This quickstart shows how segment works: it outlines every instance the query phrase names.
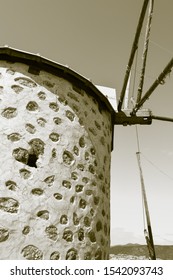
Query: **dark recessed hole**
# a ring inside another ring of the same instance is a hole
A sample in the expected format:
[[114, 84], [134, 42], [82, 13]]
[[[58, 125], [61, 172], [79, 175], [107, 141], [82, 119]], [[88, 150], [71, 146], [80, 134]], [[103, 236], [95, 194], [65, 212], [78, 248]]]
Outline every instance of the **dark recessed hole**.
[[29, 167], [33, 167], [37, 168], [36, 162], [38, 158], [37, 155], [33, 154], [29, 154], [27, 165], [31, 166]]

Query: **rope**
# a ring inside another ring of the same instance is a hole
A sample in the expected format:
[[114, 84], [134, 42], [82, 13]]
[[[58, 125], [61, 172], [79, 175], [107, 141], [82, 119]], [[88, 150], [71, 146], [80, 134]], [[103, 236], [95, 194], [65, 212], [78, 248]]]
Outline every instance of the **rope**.
[[[150, 39], [150, 43], [156, 46], [164, 51], [169, 54], [173, 55], [173, 52], [170, 50], [161, 45], [153, 40]], [[145, 36], [143, 32], [142, 31], [141, 35], [144, 39], [144, 35]]]
[[138, 154], [139, 152], [141, 156], [142, 155], [144, 159], [154, 167], [155, 167], [156, 171], [157, 170], [162, 174], [171, 180], [173, 180], [173, 177], [172, 177], [158, 167], [150, 160], [142, 153], [141, 153], [140, 149], [140, 145], [139, 136], [137, 125], [135, 125], [136, 131], [137, 146]]
[[145, 160], [151, 164], [151, 165], [155, 167], [155, 169], [159, 171], [159, 172], [167, 177], [171, 180], [173, 180], [173, 177], [172, 177], [158, 167], [150, 160], [142, 153], [141, 154]]

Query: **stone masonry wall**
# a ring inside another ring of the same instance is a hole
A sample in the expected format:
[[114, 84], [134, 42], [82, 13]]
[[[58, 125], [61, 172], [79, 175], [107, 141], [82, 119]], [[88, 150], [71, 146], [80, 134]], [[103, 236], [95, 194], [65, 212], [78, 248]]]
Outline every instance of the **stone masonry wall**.
[[111, 117], [109, 112], [101, 108], [96, 99], [89, 95], [83, 90], [75, 87], [68, 81], [43, 71], [38, 75], [28, 74], [28, 66], [20, 63], [8, 63], [1, 60], [0, 65], [0, 259], [27, 259], [31, 260], [48, 259], [54, 260], [63, 259], [108, 259], [110, 242], [110, 159], [112, 132], [111, 127]]

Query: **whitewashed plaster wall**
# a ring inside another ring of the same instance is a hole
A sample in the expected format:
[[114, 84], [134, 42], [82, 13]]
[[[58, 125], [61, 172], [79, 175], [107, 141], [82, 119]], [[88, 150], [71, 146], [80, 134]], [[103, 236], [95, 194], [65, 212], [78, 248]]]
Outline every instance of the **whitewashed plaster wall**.
[[81, 89], [74, 87], [70, 82], [43, 71], [38, 75], [28, 74], [28, 66], [23, 64], [0, 61], [0, 68], [0, 259], [52, 259], [109, 259], [110, 233], [110, 158], [112, 133], [110, 113], [100, 106], [97, 100]]

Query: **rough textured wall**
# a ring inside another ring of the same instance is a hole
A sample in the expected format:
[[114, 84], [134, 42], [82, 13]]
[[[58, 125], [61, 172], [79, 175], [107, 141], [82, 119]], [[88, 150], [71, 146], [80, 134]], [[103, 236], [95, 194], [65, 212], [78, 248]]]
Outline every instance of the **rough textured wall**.
[[43, 71], [38, 75], [28, 74], [28, 66], [17, 63], [12, 64], [1, 61], [0, 74], [0, 211], [0, 259], [107, 259], [109, 254], [110, 214], [110, 177], [111, 123], [110, 114], [99, 106], [97, 100], [82, 90], [77, 89], [70, 82]]

